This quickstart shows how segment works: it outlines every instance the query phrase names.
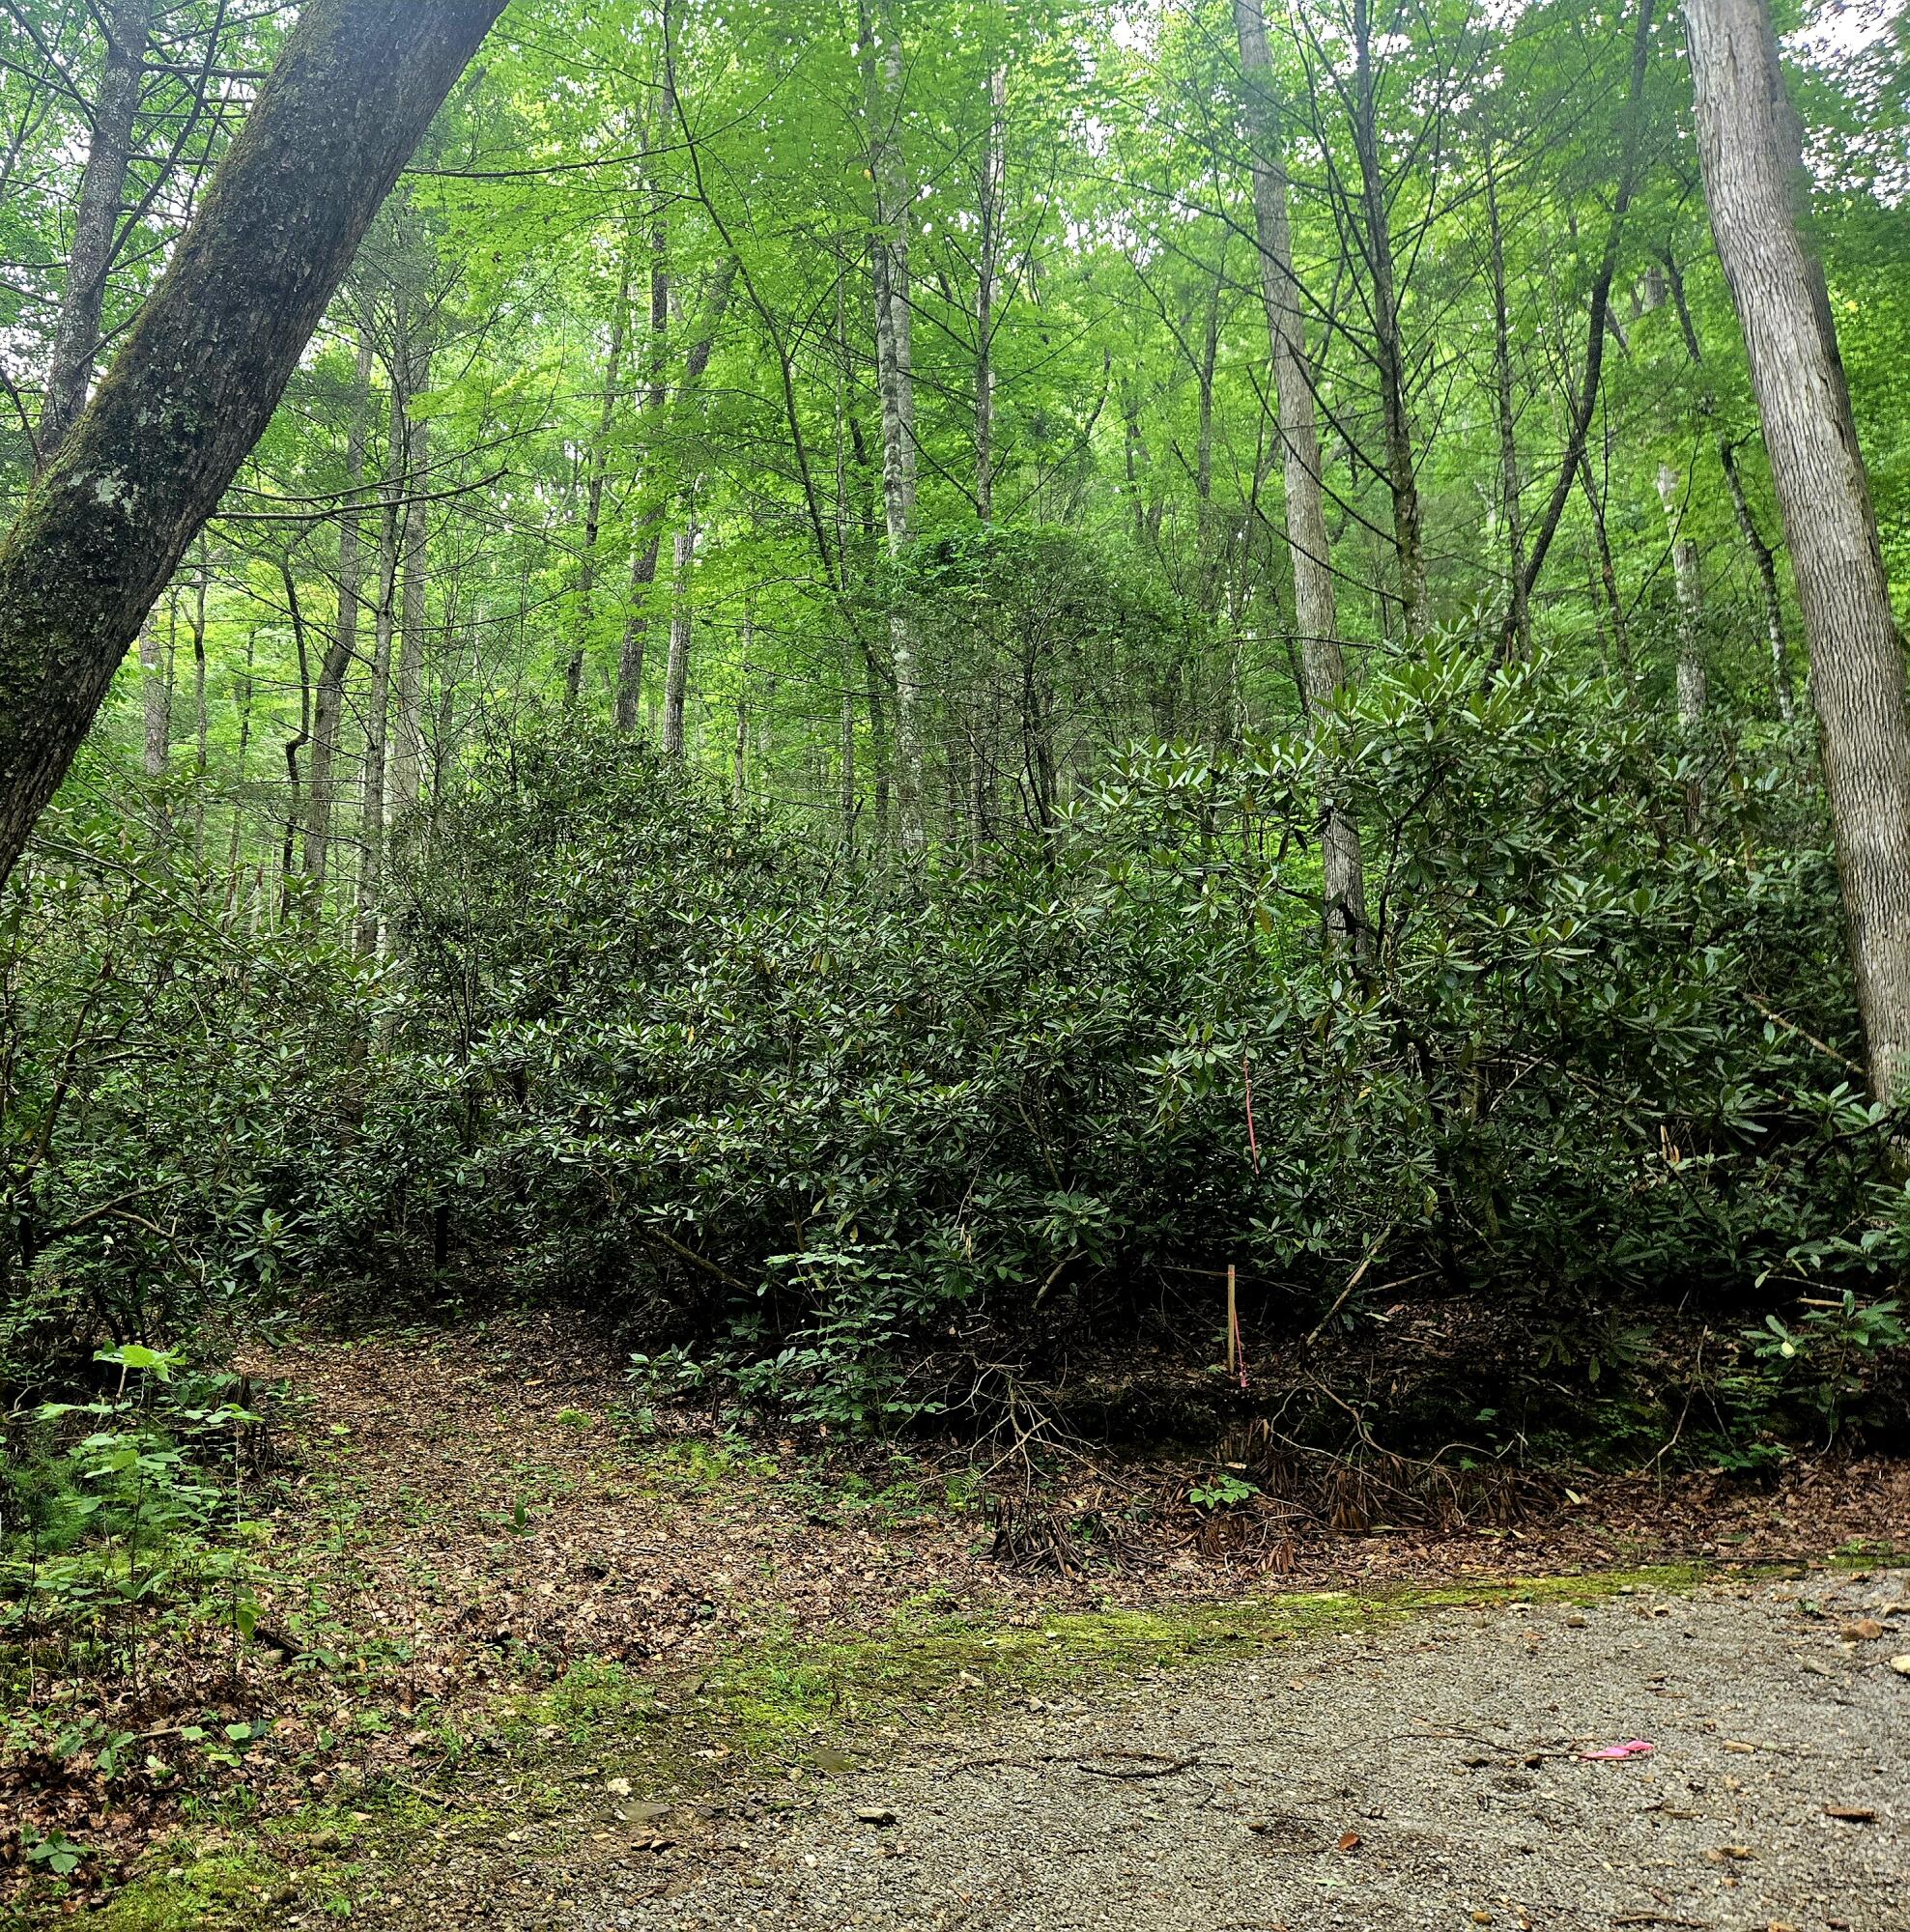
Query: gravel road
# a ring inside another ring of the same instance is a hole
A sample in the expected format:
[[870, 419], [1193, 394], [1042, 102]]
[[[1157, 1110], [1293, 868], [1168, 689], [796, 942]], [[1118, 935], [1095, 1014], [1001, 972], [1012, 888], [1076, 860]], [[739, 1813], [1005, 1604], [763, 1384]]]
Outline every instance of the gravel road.
[[[897, 1740], [893, 1758], [802, 1797], [765, 1791], [717, 1806], [605, 1817], [609, 1836], [442, 1881], [423, 1920], [584, 1932], [733, 1932], [733, 1928], [892, 1932], [1417, 1932], [1417, 1928], [1703, 1927], [1731, 1932], [1910, 1932], [1910, 1677], [1890, 1662], [1910, 1650], [1910, 1571], [1654, 1596], [1648, 1589], [1580, 1610], [1556, 1604], [1454, 1610], [1251, 1652], [1226, 1668], [1178, 1672], [994, 1713], [984, 1730]], [[1587, 1761], [1582, 1751], [1637, 1738], [1656, 1748], [1624, 1760]]]

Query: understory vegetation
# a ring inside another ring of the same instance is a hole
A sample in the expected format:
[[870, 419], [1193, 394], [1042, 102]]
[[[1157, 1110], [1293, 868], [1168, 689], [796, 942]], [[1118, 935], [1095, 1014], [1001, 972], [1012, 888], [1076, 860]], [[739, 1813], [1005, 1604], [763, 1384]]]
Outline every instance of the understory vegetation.
[[[1184, 745], [1117, 757], [1046, 834], [892, 874], [812, 849], [646, 747], [557, 722], [489, 744], [398, 847], [388, 957], [366, 960], [294, 919], [264, 926], [237, 915], [185, 842], [63, 818], [10, 911], [6, 1376], [16, 1388], [62, 1386], [92, 1355], [335, 1299], [471, 1294], [484, 1282], [596, 1311], [638, 1350], [652, 1389], [724, 1382], [745, 1406], [858, 1432], [981, 1417], [1016, 1388], [1052, 1406], [1070, 1366], [1126, 1339], [1218, 1362], [1230, 1265], [1249, 1354], [1306, 1335], [1373, 1338], [1413, 1304], [1464, 1298], [1490, 1310], [1501, 1355], [1420, 1433], [1544, 1444], [1611, 1430], [1628, 1450], [1700, 1393], [1686, 1451], [1754, 1462], [1764, 1441], [1902, 1424], [1873, 1378], [1901, 1335], [1891, 1290], [1910, 1233], [1887, 1119], [1849, 1076], [1857, 1037], [1824, 828], [1801, 777], [1809, 751], [1783, 728], [1680, 733], [1554, 661], [1506, 668], [1457, 636], [1364, 684], [1326, 729], [1255, 738], [1225, 759]], [[1354, 810], [1372, 842], [1370, 933], [1357, 950], [1322, 946], [1316, 798]], [[1712, 1334], [1706, 1359], [1668, 1378], [1659, 1321]]]

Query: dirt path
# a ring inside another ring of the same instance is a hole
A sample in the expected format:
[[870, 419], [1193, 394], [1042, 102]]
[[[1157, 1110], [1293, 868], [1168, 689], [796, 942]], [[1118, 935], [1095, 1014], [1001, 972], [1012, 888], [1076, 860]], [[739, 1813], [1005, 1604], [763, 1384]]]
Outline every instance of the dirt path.
[[[1245, 1650], [1228, 1665], [1153, 1674], [1061, 1697], [1029, 1696], [971, 1731], [898, 1738], [884, 1760], [829, 1782], [772, 1785], [717, 1804], [636, 1805], [596, 1780], [559, 1814], [472, 1835], [449, 1823], [369, 1918], [387, 1924], [630, 1932], [754, 1927], [1029, 1932], [1304, 1932], [1319, 1928], [1673, 1926], [1734, 1932], [1903, 1932], [1910, 1927], [1910, 1680], [1888, 1661], [1910, 1649], [1910, 1571], [1656, 1595], [1647, 1588], [1577, 1610], [1562, 1602], [1431, 1612], [1379, 1626]], [[1656, 1745], [1651, 1756], [1592, 1763], [1581, 1750], [1639, 1737]]]

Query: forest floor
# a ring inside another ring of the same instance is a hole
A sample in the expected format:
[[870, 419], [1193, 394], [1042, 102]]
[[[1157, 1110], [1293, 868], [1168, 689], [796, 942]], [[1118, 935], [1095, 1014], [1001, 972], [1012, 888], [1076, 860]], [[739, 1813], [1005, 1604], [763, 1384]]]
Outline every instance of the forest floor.
[[[1213, 1551], [1184, 1506], [1102, 1562], [1029, 1575], [998, 1561], [960, 1478], [929, 1461], [734, 1435], [703, 1416], [644, 1413], [597, 1337], [541, 1319], [251, 1350], [248, 1370], [279, 1385], [276, 1465], [257, 1495], [260, 1622], [252, 1641], [156, 1650], [106, 1719], [146, 1735], [244, 1722], [254, 1735], [218, 1776], [165, 1743], [173, 1774], [109, 1789], [78, 1760], [0, 1773], [0, 1796], [96, 1850], [65, 1900], [41, 1882], [17, 1899], [20, 1923], [84, 1905], [112, 1932], [295, 1924], [610, 1928], [726, 1926], [1193, 1927], [1673, 1924], [1903, 1932], [1889, 1887], [1910, 1819], [1910, 1678], [1891, 1666], [1910, 1646], [1910, 1469], [1898, 1463], [1801, 1463], [1771, 1483], [1590, 1481], [1513, 1522], [1317, 1535], [1249, 1560]], [[1640, 1736], [1659, 1747], [1650, 1758], [1587, 1763], [1578, 1748]]]

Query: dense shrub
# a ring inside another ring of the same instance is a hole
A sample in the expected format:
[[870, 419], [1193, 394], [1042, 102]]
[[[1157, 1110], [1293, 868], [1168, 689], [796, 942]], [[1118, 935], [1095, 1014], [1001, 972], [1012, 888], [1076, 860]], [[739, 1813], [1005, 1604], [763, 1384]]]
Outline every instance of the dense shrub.
[[[1795, 744], [1688, 740], [1549, 666], [1500, 669], [1459, 642], [1375, 677], [1338, 718], [1223, 759], [1191, 748], [1137, 749], [1045, 828], [970, 867], [858, 867], [720, 800], [683, 768], [632, 742], [565, 727], [498, 737], [400, 842], [386, 962], [356, 964], [297, 918], [249, 920], [195, 884], [174, 849], [145, 853], [71, 824], [10, 900], [5, 1116], [11, 1379], [45, 1346], [150, 1339], [177, 1321], [175, 1303], [451, 1268], [585, 1302], [817, 1416], [866, 1424], [948, 1399], [945, 1373], [1132, 1335], [1193, 1292], [1211, 1328], [1213, 1272], [1237, 1264], [1256, 1325], [1371, 1324], [1400, 1296], [1468, 1294], [1499, 1309], [1529, 1368], [1585, 1378], [1638, 1351], [1632, 1306], [1678, 1301], [1747, 1345], [1725, 1406], [1835, 1421], [1862, 1390], [1849, 1366], [1893, 1342], [1893, 1317], [1866, 1315], [1900, 1264], [1902, 1213], [1883, 1123], [1862, 1098], [1833, 872], [1808, 763]], [[1353, 810], [1365, 835], [1372, 928], [1354, 952], [1323, 943], [1316, 835], [1325, 795]], [[1789, 1305], [1802, 1292], [1832, 1306], [1807, 1333]]]
[[[1855, 1047], [1829, 854], [1789, 749], [1700, 751], [1544, 668], [1501, 672], [1452, 647], [1371, 683], [1329, 732], [1272, 740], [1227, 763], [1185, 749], [1135, 753], [1050, 836], [1000, 850], [986, 868], [883, 879], [831, 866], [735, 817], [641, 750], [556, 737], [503, 752], [439, 820], [401, 925], [408, 979], [373, 1113], [434, 1121], [369, 1128], [370, 1145], [452, 1148], [428, 1183], [468, 1239], [519, 1254], [554, 1288], [643, 1311], [648, 1324], [736, 1349], [761, 1386], [827, 1389], [826, 1407], [901, 1401], [879, 1377], [934, 1338], [1101, 1334], [1195, 1272], [1238, 1263], [1273, 1305], [1309, 1320], [1370, 1251], [1373, 1295], [1406, 1283], [1487, 1291], [1531, 1312], [1557, 1358], [1595, 1353], [1618, 1297], [1696, 1293], [1751, 1319], [1799, 1271], [1865, 1269], [1893, 1242], [1881, 1129], [1839, 1061]], [[1313, 834], [1324, 790], [1346, 799], [1366, 829], [1374, 931], [1359, 959], [1322, 949]]]

